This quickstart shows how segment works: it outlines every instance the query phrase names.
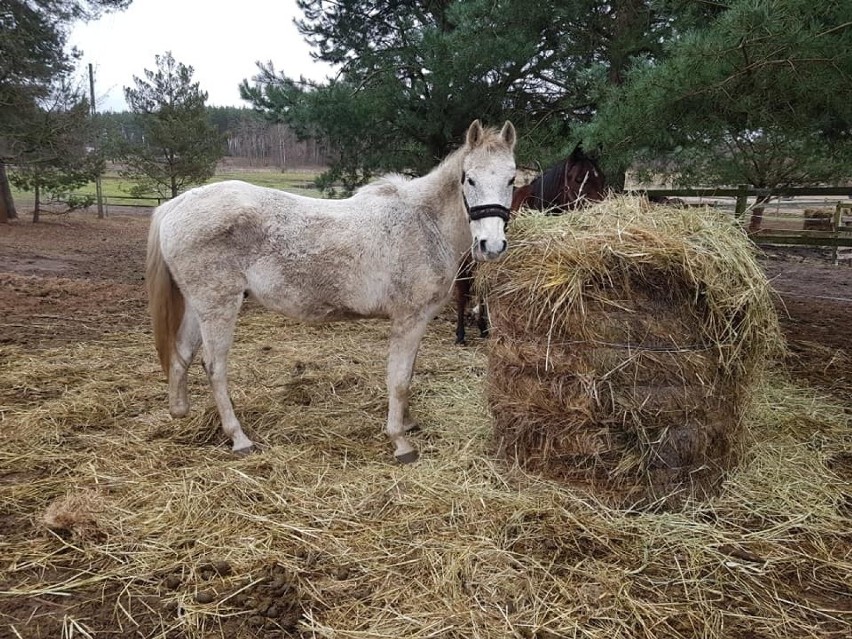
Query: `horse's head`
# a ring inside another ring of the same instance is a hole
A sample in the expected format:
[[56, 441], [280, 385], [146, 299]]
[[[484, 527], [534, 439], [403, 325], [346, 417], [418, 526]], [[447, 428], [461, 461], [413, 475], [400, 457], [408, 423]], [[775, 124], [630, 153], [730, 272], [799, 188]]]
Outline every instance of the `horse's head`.
[[532, 195], [532, 187], [528, 184], [514, 189], [511, 207], [511, 211], [517, 211], [526, 204], [527, 200]]
[[592, 202], [598, 202], [604, 199], [606, 195], [606, 189], [605, 176], [593, 158], [585, 154], [579, 143], [564, 164], [565, 173], [562, 182], [562, 190], [557, 203], [563, 208], [581, 208]]
[[516, 140], [516, 133], [513, 125], [508, 120], [499, 132], [484, 129], [477, 119], [470, 126], [467, 132], [462, 177], [462, 193], [473, 239], [471, 254], [476, 261], [487, 261], [501, 259], [507, 247], [505, 228], [509, 218], [515, 175], [514, 147]]

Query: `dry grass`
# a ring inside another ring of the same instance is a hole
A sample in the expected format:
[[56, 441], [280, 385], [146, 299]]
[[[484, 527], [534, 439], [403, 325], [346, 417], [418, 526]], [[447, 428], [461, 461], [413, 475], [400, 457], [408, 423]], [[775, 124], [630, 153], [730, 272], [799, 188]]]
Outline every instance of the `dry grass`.
[[[383, 432], [385, 324], [377, 322], [309, 327], [251, 310], [242, 320], [232, 360], [233, 396], [241, 420], [264, 448], [248, 459], [230, 456], [199, 366], [192, 371], [191, 394], [197, 404], [190, 418], [178, 422], [167, 417], [165, 387], [145, 330], [111, 334], [99, 341], [33, 352], [10, 346], [0, 355], [0, 388], [4, 388], [0, 453], [0, 625], [9, 636], [264, 637], [591, 637], [846, 637], [851, 619], [848, 473], [852, 450], [848, 415], [777, 376], [768, 379], [747, 419], [748, 447], [745, 458], [713, 501], [686, 504], [680, 512], [653, 514], [610, 509], [583, 493], [510, 469], [488, 456], [491, 424], [484, 398], [485, 353], [449, 347], [449, 325], [437, 325], [427, 336], [418, 366], [412, 406], [424, 429], [416, 438], [423, 459], [411, 468], [396, 465]], [[90, 505], [82, 533], [66, 522], [61, 535], [44, 528], [45, 513], [81, 499]]]

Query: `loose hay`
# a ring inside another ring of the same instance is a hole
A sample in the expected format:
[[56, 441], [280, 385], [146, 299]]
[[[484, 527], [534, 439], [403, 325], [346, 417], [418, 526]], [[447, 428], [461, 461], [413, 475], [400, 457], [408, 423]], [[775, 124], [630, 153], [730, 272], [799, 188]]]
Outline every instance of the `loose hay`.
[[507, 260], [480, 270], [480, 285], [488, 290], [494, 339], [489, 352], [489, 395], [499, 455], [549, 477], [582, 482], [611, 503], [676, 502], [690, 493], [711, 493], [739, 454], [743, 416], [768, 357], [779, 350], [779, 330], [768, 284], [744, 235], [728, 219], [713, 211], [647, 207], [641, 199], [612, 199], [571, 216], [553, 217], [532, 214], [520, 217], [513, 230], [514, 247]]
[[57, 534], [89, 540], [103, 538], [106, 534], [104, 526], [99, 520], [104, 507], [102, 497], [92, 490], [85, 490], [78, 492], [71, 492], [55, 500], [49, 504], [44, 513], [42, 519], [46, 527]]

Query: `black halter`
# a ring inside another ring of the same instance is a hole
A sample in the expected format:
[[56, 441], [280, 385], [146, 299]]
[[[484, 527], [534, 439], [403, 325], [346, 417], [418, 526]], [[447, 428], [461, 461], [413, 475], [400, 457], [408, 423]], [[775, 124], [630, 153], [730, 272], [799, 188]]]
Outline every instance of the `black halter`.
[[[490, 217], [498, 217], [502, 219], [506, 225], [508, 225], [510, 214], [510, 209], [500, 204], [491, 204], [479, 205], [471, 207], [467, 200], [463, 190], [462, 191], [463, 201], [470, 221], [475, 221]], [[461, 180], [462, 186], [465, 181], [465, 174], [463, 171]]]
[[510, 215], [510, 211], [507, 207], [497, 204], [480, 205], [472, 207], [469, 206], [465, 198], [464, 200], [468, 216], [471, 221], [474, 221], [489, 217], [498, 217], [503, 219], [504, 223], [508, 224]]

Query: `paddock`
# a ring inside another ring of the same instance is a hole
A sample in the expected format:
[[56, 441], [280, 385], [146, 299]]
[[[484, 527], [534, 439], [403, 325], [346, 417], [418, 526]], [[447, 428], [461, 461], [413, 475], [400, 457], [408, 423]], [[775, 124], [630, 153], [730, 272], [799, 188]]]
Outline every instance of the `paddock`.
[[102, 221], [81, 214], [0, 229], [0, 574], [0, 637], [87, 637], [413, 637], [633, 638], [682, 637], [845, 637], [852, 622], [850, 515], [852, 366], [845, 323], [851, 309], [848, 268], [825, 264], [813, 253], [791, 260], [780, 248], [762, 261], [787, 307], [781, 323], [792, 352], [759, 389], [746, 419], [747, 454], [716, 497], [664, 513], [607, 508], [590, 495], [506, 466], [491, 455], [492, 426], [485, 403], [486, 344], [478, 339], [466, 350], [452, 346], [452, 308], [434, 320], [423, 342], [412, 388], [412, 413], [423, 429], [413, 436], [422, 458], [411, 467], [395, 464], [384, 437], [386, 321], [320, 325], [297, 324], [249, 305], [240, 319], [230, 365], [231, 387], [238, 416], [262, 450], [243, 459], [232, 456], [199, 364], [190, 371], [193, 413], [180, 421], [168, 417], [165, 384], [146, 319], [142, 275], [147, 216], [115, 216]]

